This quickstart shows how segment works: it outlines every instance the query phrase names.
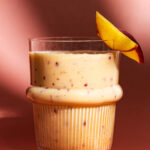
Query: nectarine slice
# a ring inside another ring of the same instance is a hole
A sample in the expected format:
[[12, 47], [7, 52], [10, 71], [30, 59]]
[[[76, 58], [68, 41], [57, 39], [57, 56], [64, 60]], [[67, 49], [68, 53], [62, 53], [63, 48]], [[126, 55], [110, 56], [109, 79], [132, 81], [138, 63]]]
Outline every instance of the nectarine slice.
[[[109, 21], [103, 16], [98, 12], [96, 12], [96, 22], [98, 33], [98, 35], [106, 44], [108, 46], [112, 49], [114, 50], [118, 50], [125, 55], [134, 60], [138, 62], [139, 63], [144, 63], [144, 59], [142, 50], [141, 50], [140, 46], [133, 37], [132, 35], [125, 31], [120, 30], [116, 27]], [[110, 40], [113, 40], [113, 42], [108, 41]]]

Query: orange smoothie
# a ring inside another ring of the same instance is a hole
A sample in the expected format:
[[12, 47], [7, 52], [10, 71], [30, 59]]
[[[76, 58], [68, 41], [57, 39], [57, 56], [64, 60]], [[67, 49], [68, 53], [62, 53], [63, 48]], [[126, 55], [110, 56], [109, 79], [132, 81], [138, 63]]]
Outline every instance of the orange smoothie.
[[30, 53], [31, 79], [31, 87], [27, 91], [27, 96], [33, 103], [36, 139], [39, 150], [107, 150], [111, 150], [113, 135], [115, 114], [116, 102], [121, 98], [123, 93], [118, 81], [119, 75], [118, 62], [116, 52], [109, 51], [111, 52], [86, 51], [82, 52], [78, 51], [71, 52], [67, 51], [34, 51]]

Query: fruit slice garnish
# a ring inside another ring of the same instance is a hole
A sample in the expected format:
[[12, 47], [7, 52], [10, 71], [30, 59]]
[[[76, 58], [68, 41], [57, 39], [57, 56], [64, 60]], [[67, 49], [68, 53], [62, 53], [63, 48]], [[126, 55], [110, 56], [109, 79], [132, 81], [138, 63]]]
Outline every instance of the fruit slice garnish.
[[[98, 12], [96, 12], [96, 26], [97, 24], [98, 35], [106, 44], [108, 46], [112, 49], [114, 50], [118, 50], [125, 55], [134, 60], [138, 62], [139, 63], [144, 63], [144, 58], [143, 53], [140, 46], [137, 41], [136, 41], [132, 35], [125, 31], [121, 30], [120, 30], [116, 27], [103, 16]], [[113, 43], [109, 41], [109, 40], [113, 40]]]

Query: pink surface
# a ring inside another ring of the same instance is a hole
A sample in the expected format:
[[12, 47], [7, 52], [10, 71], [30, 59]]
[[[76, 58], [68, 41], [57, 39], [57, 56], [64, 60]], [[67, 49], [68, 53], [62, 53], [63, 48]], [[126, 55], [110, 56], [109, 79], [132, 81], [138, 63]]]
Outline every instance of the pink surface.
[[149, 120], [150, 112], [149, 106], [150, 106], [149, 96], [150, 90], [150, 82], [149, 78], [150, 74], [150, 56], [149, 45], [150, 33], [149, 29], [150, 23], [150, 0], [128, 0], [124, 1], [120, 0], [113, 1], [107, 0], [81, 0], [64, 0], [60, 1], [48, 0], [43, 1], [41, 0], [1, 0], [0, 3], [0, 60], [0, 150], [36, 150], [34, 135], [32, 112], [32, 105], [25, 99], [25, 90], [29, 85], [29, 70], [28, 47], [28, 43], [27, 39], [31, 37], [44, 36], [95, 36], [96, 31], [95, 20], [95, 11], [98, 10], [114, 23], [116, 25], [129, 32], [134, 35], [138, 42], [140, 43], [145, 55], [145, 65], [140, 65], [124, 57], [122, 59], [120, 69], [120, 83], [124, 90], [124, 97], [118, 104], [116, 116], [116, 121], [114, 139], [113, 150], [150, 150], [150, 118]]

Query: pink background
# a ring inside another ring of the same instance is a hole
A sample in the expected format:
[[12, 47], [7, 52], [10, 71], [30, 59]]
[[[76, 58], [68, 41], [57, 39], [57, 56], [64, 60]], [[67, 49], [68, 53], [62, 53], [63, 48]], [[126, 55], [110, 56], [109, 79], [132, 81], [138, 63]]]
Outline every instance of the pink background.
[[28, 46], [28, 38], [32, 37], [47, 36], [96, 36], [95, 15], [95, 10], [99, 11], [117, 26], [133, 34], [141, 45], [145, 56], [145, 65], [140, 65], [123, 56], [122, 57], [120, 68], [120, 83], [124, 90], [124, 97], [118, 104], [116, 118], [114, 141], [112, 150], [150, 150], [150, 98], [148, 93], [150, 93], [150, 78], [149, 80], [150, 72], [150, 10], [150, 0], [77, 0], [28, 0], [0, 0], [0, 150], [36, 150], [34, 135], [32, 112], [32, 105], [26, 99], [25, 94], [25, 90], [29, 85], [29, 69]]

